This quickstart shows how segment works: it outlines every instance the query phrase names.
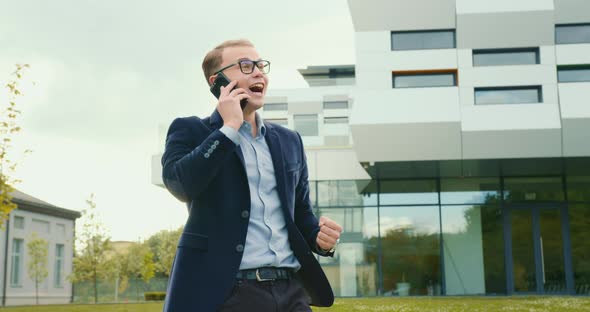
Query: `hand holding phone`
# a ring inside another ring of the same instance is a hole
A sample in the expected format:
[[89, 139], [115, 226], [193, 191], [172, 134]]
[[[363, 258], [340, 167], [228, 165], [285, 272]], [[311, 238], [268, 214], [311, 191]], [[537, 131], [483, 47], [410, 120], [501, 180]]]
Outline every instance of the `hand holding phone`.
[[[221, 86], [225, 87], [230, 84], [230, 80], [222, 73], [224, 72], [220, 72], [217, 76], [213, 83], [213, 84], [210, 89], [214, 96], [219, 99], [221, 91]], [[247, 104], [248, 103], [248, 99], [243, 99], [240, 101], [241, 109], [243, 110]], [[232, 89], [232, 91], [237, 88], [237, 86]]]

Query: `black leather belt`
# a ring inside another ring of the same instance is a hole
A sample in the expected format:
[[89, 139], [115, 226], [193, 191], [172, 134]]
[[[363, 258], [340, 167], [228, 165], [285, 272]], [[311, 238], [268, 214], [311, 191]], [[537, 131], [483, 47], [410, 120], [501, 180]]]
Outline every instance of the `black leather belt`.
[[265, 267], [261, 268], [241, 270], [237, 272], [236, 278], [239, 279], [256, 280], [260, 282], [265, 281], [271, 281], [279, 279], [290, 279], [293, 273], [292, 269], [286, 268]]

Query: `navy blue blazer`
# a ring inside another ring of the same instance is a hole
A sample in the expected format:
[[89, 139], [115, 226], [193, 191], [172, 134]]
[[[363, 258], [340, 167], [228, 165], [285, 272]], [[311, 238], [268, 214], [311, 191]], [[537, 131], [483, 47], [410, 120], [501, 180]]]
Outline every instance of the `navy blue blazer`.
[[[172, 122], [167, 135], [165, 151], [162, 158], [163, 180], [168, 190], [178, 199], [188, 204], [189, 216], [180, 239], [170, 276], [163, 312], [215, 311], [230, 294], [242, 258], [249, 221], [250, 195], [243, 157], [240, 147], [236, 145], [219, 130], [224, 122], [216, 109], [211, 116], [203, 119], [196, 117], [178, 118]], [[306, 290], [312, 305], [321, 306], [332, 306], [334, 298], [329, 282], [312, 252], [318, 253], [316, 239], [319, 229], [318, 220], [313, 214], [309, 194], [307, 163], [301, 138], [298, 133], [265, 121], [267, 130], [265, 138], [271, 152], [281, 206], [286, 220], [290, 245], [302, 268], [296, 274]]]

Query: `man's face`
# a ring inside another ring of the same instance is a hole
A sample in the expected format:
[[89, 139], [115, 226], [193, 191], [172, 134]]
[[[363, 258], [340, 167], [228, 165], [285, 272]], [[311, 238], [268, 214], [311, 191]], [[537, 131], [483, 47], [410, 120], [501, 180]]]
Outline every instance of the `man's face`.
[[[242, 73], [238, 64], [223, 71], [224, 74], [232, 81], [237, 79], [237, 88], [243, 88], [250, 96], [245, 111], [248, 110], [254, 111], [260, 108], [264, 105], [264, 99], [268, 86], [269, 80], [267, 75], [263, 73], [255, 66], [254, 71], [249, 74]], [[225, 48], [222, 53], [222, 62], [220, 68], [236, 63], [241, 60], [247, 60], [258, 61], [260, 58], [255, 48], [247, 46], [238, 46], [234, 47]]]

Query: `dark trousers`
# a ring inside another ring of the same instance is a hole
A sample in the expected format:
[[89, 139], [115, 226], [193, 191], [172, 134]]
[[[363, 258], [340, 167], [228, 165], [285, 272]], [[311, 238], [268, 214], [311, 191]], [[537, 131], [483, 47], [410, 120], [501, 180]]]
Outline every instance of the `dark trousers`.
[[279, 280], [260, 282], [253, 280], [237, 280], [230, 295], [226, 300], [219, 308], [218, 312], [238, 312], [242, 311], [247, 312], [253, 311], [260, 312], [310, 312], [311, 310], [308, 297], [300, 282], [294, 278], [286, 280]]

